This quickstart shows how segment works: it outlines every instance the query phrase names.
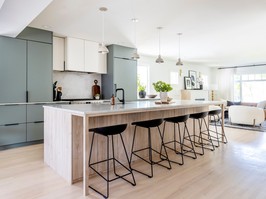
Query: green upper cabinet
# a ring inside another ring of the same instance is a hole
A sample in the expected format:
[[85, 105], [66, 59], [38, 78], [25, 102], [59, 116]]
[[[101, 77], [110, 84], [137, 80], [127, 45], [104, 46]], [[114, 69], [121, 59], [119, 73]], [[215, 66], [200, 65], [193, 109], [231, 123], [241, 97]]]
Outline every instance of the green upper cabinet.
[[30, 27], [26, 27], [17, 37], [18, 38], [26, 40], [35, 41], [46, 43], [48, 43], [52, 44], [53, 42], [52, 34], [54, 34], [50, 31], [48, 31], [35, 28]]
[[107, 47], [110, 48], [113, 52], [113, 57], [118, 58], [129, 59], [133, 59], [131, 58], [133, 53], [135, 49], [133, 48], [126, 47], [124, 46], [116, 45], [112, 45]]
[[28, 101], [30, 102], [47, 102], [52, 101], [52, 49], [52, 45], [50, 44], [42, 43], [38, 42], [28, 41], [28, 50], [27, 57], [28, 61], [27, 74], [27, 79]]
[[[112, 94], [115, 94], [115, 88], [123, 88], [125, 92], [125, 100], [137, 100], [137, 61], [131, 59], [132, 54], [135, 50], [132, 48], [116, 45], [108, 45], [109, 52], [107, 56], [107, 74], [102, 76], [102, 94], [105, 99], [111, 98]], [[117, 96], [120, 98], [122, 96]]]
[[0, 37], [0, 103], [5, 103], [10, 102], [8, 103], [26, 102], [26, 52], [27, 46], [25, 40], [15, 39], [7, 37]]

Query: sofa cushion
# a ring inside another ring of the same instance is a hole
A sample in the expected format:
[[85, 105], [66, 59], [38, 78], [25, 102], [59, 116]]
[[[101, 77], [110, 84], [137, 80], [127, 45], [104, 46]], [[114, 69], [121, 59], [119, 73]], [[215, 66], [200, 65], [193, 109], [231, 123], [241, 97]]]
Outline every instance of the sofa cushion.
[[227, 106], [237, 105], [241, 105], [241, 102], [239, 102], [227, 101]]
[[254, 125], [258, 125], [262, 123], [265, 119], [265, 117], [263, 109], [257, 107], [245, 106], [240, 105], [238, 106], [232, 105], [234, 106], [230, 106], [228, 111], [229, 115], [230, 122], [233, 123], [241, 124]]

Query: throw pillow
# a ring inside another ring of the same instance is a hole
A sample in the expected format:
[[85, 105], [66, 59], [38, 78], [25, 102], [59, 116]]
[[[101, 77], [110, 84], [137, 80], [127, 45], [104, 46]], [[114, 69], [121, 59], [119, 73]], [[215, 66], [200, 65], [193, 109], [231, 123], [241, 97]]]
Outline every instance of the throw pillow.
[[234, 105], [241, 105], [241, 102], [234, 102]]
[[235, 103], [231, 101], [227, 101], [227, 106], [235, 105], [233, 104]]

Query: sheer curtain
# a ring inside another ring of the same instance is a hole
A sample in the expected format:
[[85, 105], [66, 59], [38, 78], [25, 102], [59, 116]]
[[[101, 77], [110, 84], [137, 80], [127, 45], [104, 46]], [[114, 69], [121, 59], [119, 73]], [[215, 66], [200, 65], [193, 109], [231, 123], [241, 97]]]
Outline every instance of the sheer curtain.
[[236, 73], [236, 69], [234, 68], [224, 68], [222, 69], [218, 69], [218, 88], [220, 96], [221, 99], [228, 100], [233, 100], [233, 96], [234, 82], [234, 74]]

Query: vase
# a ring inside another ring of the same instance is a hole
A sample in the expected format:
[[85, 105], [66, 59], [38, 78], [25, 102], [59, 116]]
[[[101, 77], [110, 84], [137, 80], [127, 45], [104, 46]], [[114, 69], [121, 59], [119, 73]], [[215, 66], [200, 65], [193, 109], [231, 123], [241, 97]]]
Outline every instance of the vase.
[[161, 102], [167, 102], [168, 94], [167, 92], [160, 92], [160, 96]]
[[146, 96], [146, 92], [144, 91], [140, 91], [139, 94], [139, 98], [145, 98]]

